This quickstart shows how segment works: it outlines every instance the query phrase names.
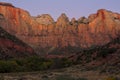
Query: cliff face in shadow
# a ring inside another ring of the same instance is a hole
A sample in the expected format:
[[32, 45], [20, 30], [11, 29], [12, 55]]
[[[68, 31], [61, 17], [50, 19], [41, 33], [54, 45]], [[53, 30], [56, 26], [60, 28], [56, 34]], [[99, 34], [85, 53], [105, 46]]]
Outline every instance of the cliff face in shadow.
[[28, 57], [36, 55], [36, 54], [32, 48], [20, 40], [18, 39], [14, 36], [8, 33], [3, 29], [0, 27], [0, 59], [4, 59], [17, 58]]

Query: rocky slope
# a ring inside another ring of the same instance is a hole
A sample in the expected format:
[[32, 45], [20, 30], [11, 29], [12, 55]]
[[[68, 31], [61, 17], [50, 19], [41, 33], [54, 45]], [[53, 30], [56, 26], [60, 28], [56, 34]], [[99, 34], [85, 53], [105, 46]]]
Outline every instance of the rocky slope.
[[102, 9], [98, 10], [96, 14], [91, 14], [88, 18], [82, 17], [77, 20], [76, 20], [73, 18], [70, 22], [69, 19], [64, 13], [58, 18], [56, 22], [53, 19], [50, 15], [46, 14], [36, 17], [32, 17], [28, 12], [22, 9], [14, 7], [13, 5], [6, 3], [0, 3], [0, 25], [8, 32], [16, 36], [20, 39], [27, 43], [31, 46], [39, 53], [50, 53], [54, 50], [59, 49], [63, 50], [62, 49], [70, 47], [79, 48], [84, 48], [99, 45], [103, 45], [109, 42], [113, 39], [116, 38], [120, 31], [120, 26], [119, 28], [120, 22], [120, 14], [109, 11]]
[[32, 48], [26, 44], [22, 42], [22, 41], [18, 39], [14, 36], [11, 35], [4, 30], [0, 27], [0, 59], [4, 59], [17, 58], [26, 57], [36, 55], [36, 54]]
[[92, 47], [88, 49], [81, 50], [80, 52], [76, 53], [75, 54], [68, 57], [70, 59], [74, 61], [78, 64], [79, 64], [83, 65], [85, 70], [100, 70], [100, 72], [108, 73], [113, 74], [115, 73], [116, 74], [120, 73], [120, 58], [119, 60], [120, 56], [120, 35], [118, 35], [118, 37], [114, 39], [110, 42], [101, 46], [98, 46]]

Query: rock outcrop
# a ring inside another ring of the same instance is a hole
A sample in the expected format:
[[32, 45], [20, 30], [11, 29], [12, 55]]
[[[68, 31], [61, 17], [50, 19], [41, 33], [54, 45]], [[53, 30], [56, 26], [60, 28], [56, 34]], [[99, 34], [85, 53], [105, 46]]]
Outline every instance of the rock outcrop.
[[78, 21], [74, 18], [72, 18], [70, 24], [74, 26], [78, 26]]
[[55, 21], [53, 19], [49, 14], [43, 14], [38, 16], [34, 19], [40, 24], [49, 25], [51, 24], [54, 24]]
[[15, 58], [20, 58], [27, 57], [31, 56], [36, 55], [36, 54], [32, 48], [26, 44], [22, 42], [22, 41], [18, 39], [14, 36], [13, 36], [8, 33], [3, 29], [0, 27], [0, 59], [4, 59]]
[[0, 2], [0, 5], [5, 6], [14, 7], [12, 4], [4, 2]]
[[68, 18], [64, 13], [58, 18], [56, 22], [55, 23], [52, 17], [51, 19], [51, 16], [47, 14], [42, 15], [38, 17], [33, 17], [26, 11], [19, 8], [9, 6], [1, 5], [0, 6], [0, 24], [5, 30], [11, 34], [16, 36], [31, 46], [39, 53], [48, 53], [53, 51], [54, 50], [59, 48], [60, 49], [68, 47], [74, 47], [85, 48], [98, 45], [102, 45], [107, 43], [113, 39], [118, 35], [120, 31], [120, 26], [119, 28], [120, 22], [120, 14], [116, 13], [102, 9], [98, 10], [96, 14], [93, 14], [91, 15], [87, 18], [83, 17], [78, 20], [73, 20], [70, 22]]
[[83, 17], [82, 17], [78, 19], [78, 23], [82, 23], [87, 24], [89, 23], [89, 20], [87, 18]]
[[60, 17], [58, 18], [56, 23], [56, 27], [67, 27], [69, 24], [69, 20], [65, 13], [62, 13]]

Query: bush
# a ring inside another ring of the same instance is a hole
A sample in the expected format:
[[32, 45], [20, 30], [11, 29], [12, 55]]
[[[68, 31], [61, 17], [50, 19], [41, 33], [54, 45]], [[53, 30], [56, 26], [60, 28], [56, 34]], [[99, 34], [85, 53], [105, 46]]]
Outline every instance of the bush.
[[17, 72], [32, 71], [37, 71], [49, 69], [53, 64], [53, 61], [52, 60], [48, 60], [43, 58], [37, 57], [29, 57], [31, 58], [19, 59], [15, 59], [7, 61], [8, 60], [0, 60], [0, 73], [6, 73], [13, 72]]
[[99, 55], [98, 56], [106, 57], [108, 54], [111, 54], [115, 52], [117, 50], [113, 48], [103, 48], [105, 49], [101, 49], [99, 52]]
[[57, 80], [77, 80], [69, 75], [59, 75], [61, 76], [57, 76], [56, 79]]
[[70, 67], [68, 66], [72, 65], [72, 61], [70, 61], [70, 60], [66, 58], [62, 58], [61, 61], [62, 59], [62, 64], [60, 64], [64, 66], [62, 67]]
[[62, 68], [67, 67], [71, 65], [72, 65], [72, 61], [70, 61], [70, 60], [66, 58], [58, 59], [59, 58], [55, 59], [47, 59], [35, 56], [33, 57], [32, 57], [21, 59], [13, 59], [8, 61], [6, 60], [0, 60], [0, 73], [4, 73], [15, 72], [22, 72], [35, 71], [39, 71], [48, 69], [55, 68], [55, 69], [58, 68]]
[[43, 58], [37, 57], [31, 57], [33, 58], [26, 59], [26, 65], [25, 65], [29, 70], [34, 71], [43, 70], [47, 69], [52, 65], [52, 61], [50, 60], [48, 60]]
[[89, 80], [86, 78], [79, 78], [76, 80]]
[[0, 61], [0, 73], [4, 73], [13, 72], [17, 71], [18, 66], [19, 67], [15, 61]]
[[[66, 58], [55, 58], [54, 60], [53, 58], [53, 63], [52, 68], [62, 68], [71, 66], [73, 63], [72, 61]], [[59, 63], [59, 64], [58, 65], [58, 63]]]
[[117, 78], [112, 76], [105, 79], [106, 80], [117, 80]]

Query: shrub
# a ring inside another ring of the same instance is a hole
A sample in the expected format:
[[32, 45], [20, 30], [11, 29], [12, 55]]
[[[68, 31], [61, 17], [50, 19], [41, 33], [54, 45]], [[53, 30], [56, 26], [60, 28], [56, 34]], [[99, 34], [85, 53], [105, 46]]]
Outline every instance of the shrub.
[[117, 50], [113, 48], [103, 48], [105, 49], [101, 49], [99, 52], [99, 55], [98, 56], [106, 57], [106, 56], [115, 52]]
[[72, 65], [72, 61], [70, 61], [70, 60], [66, 58], [58, 59], [47, 59], [35, 56], [33, 57], [26, 58], [22, 59], [24, 58], [18, 59], [13, 59], [8, 61], [6, 60], [0, 60], [0, 73], [4, 73], [15, 72], [19, 72], [34, 71], [38, 71], [54, 68], [62, 68], [67, 67], [71, 65]]
[[8, 60], [0, 60], [0, 73], [6, 73], [13, 72], [17, 72], [32, 71], [38, 71], [47, 69], [51, 67], [53, 63], [53, 61], [52, 60], [48, 60], [43, 58], [37, 57], [28, 57], [30, 58], [20, 59], [15, 59], [7, 61]]
[[62, 64], [60, 64], [64, 66], [62, 67], [67, 67], [71, 65], [72, 65], [72, 61], [70, 61], [70, 60], [66, 58], [62, 58], [61, 61], [62, 59]]
[[[54, 58], [56, 59], [53, 59], [53, 63], [52, 68], [62, 68], [71, 66], [73, 63], [72, 61], [66, 58], [60, 58], [62, 59], [58, 58]], [[59, 64], [58, 65], [58, 63], [59, 63]]]
[[60, 75], [56, 77], [56, 80], [77, 80], [69, 75]]
[[76, 80], [89, 80], [86, 78], [79, 78]]
[[9, 73], [7, 72], [13, 72], [17, 71], [18, 66], [19, 67], [15, 61], [0, 61], [0, 73], [7, 73], [5, 72]]
[[43, 59], [45, 58], [35, 57], [30, 57], [32, 58], [25, 59], [25, 64], [24, 65], [27, 69], [29, 71], [36, 71], [48, 69], [52, 64], [53, 62], [51, 60]]
[[117, 80], [117, 78], [112, 76], [108, 77], [104, 80]]

